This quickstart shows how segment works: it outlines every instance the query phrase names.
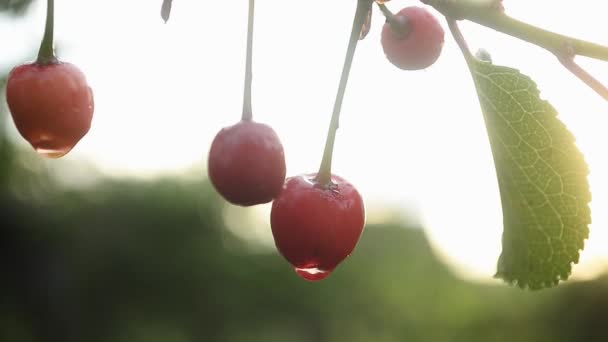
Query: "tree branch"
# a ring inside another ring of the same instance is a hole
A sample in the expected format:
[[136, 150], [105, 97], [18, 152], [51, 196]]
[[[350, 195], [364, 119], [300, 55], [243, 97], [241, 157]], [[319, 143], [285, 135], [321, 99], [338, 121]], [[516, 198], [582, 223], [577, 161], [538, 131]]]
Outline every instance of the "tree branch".
[[433, 7], [447, 17], [458, 20], [468, 20], [490, 28], [536, 45], [545, 49], [557, 55], [567, 46], [572, 48], [572, 52], [576, 55], [584, 56], [604, 61], [608, 61], [608, 47], [552, 32], [526, 23], [510, 17], [506, 15], [500, 6], [496, 6], [496, 3], [501, 4], [497, 0], [484, 2], [471, 0], [420, 0], [424, 3]]

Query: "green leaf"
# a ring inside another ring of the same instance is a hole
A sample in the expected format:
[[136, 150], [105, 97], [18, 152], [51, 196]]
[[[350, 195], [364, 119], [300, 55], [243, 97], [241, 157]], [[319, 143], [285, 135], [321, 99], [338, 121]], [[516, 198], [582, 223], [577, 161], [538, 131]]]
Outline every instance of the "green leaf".
[[502, 240], [503, 249], [498, 261], [496, 277], [523, 288], [538, 289], [556, 285], [561, 280], [567, 279], [571, 272], [572, 263], [577, 263], [589, 231], [588, 226], [591, 222], [589, 203], [591, 198], [587, 176], [589, 172], [583, 156], [576, 146], [574, 137], [557, 117], [557, 113], [550, 103], [541, 99], [535, 83], [516, 69], [500, 66], [470, 58], [469, 65], [475, 84], [485, 120], [495, 164], [501, 197], [504, 229]]

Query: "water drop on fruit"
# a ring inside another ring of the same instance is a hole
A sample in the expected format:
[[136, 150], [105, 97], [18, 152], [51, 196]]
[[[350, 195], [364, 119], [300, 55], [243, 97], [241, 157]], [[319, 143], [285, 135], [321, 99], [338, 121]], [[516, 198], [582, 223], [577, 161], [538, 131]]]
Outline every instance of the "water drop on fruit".
[[323, 279], [330, 275], [337, 266], [352, 253], [362, 233], [365, 221], [365, 212], [362, 198], [354, 186], [339, 176], [331, 175], [331, 184], [321, 184], [316, 181], [316, 174], [308, 174], [288, 178], [279, 196], [274, 200], [271, 211], [271, 227], [276, 246], [280, 253], [295, 269], [298, 275], [307, 280], [315, 281]]
[[302, 277], [304, 279], [310, 281], [316, 281], [324, 279], [330, 275], [332, 271], [329, 271], [321, 270], [317, 268], [299, 268], [295, 267], [294, 269], [298, 275]]
[[94, 110], [94, 100], [92, 90], [88, 85], [84, 74], [73, 64], [62, 62], [56, 62], [48, 64], [31, 63], [17, 66], [10, 72], [6, 87], [6, 99], [13, 120], [18, 131], [32, 146], [41, 155], [51, 158], [58, 158], [68, 153], [86, 135], [90, 128]]
[[72, 146], [56, 146], [53, 142], [55, 139], [52, 137], [47, 135], [41, 134], [37, 139], [33, 138], [30, 142], [33, 147], [37, 153], [47, 158], [56, 159], [61, 157], [68, 153], [72, 148]]

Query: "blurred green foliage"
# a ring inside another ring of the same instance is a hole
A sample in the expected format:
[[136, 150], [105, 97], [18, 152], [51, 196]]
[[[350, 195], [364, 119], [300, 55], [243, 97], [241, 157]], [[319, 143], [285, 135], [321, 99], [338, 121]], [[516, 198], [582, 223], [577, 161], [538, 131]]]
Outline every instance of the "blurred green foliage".
[[27, 149], [23, 151], [5, 140], [1, 151], [0, 223], [0, 266], [3, 271], [0, 286], [0, 341], [110, 341], [114, 342], [265, 341], [607, 341], [608, 333], [603, 327], [608, 316], [608, 278], [579, 283], [573, 282], [540, 292], [528, 292], [502, 285], [484, 285], [468, 283], [453, 276], [434, 256], [422, 230], [403, 223], [368, 225], [356, 252], [326, 280], [314, 284], [300, 279], [274, 250], [251, 252], [246, 243], [226, 229], [222, 214], [225, 204], [201, 176], [198, 181], [177, 178], [148, 181], [104, 178], [80, 188], [60, 185], [43, 161]]
[[29, 6], [33, 1], [31, 0], [0, 0], [0, 13], [3, 12], [9, 12], [9, 14], [22, 14]]
[[87, 189], [73, 190], [50, 187], [33, 197], [8, 191], [2, 192], [0, 249], [3, 280], [0, 286], [0, 341], [149, 341], [170, 342], [193, 341], [587, 341], [605, 341], [608, 336], [603, 324], [608, 314], [608, 283], [606, 279], [583, 283], [570, 283], [544, 292], [525, 292], [511, 287], [470, 284], [456, 278], [434, 257], [421, 229], [396, 225], [368, 226], [356, 251], [330, 278], [318, 283], [309, 283], [299, 278], [276, 252], [251, 253], [245, 244], [225, 228], [220, 214], [224, 205], [207, 183], [172, 179], [152, 181], [118, 180], [106, 179]]
[[[201, 176], [198, 181], [178, 178], [145, 181], [103, 178], [81, 187], [67, 187], [55, 178], [45, 162], [28, 150], [22, 150], [6, 139], [4, 126], [0, 126], [0, 328], [0, 341], [124, 342], [351, 341], [430, 341], [608, 341], [608, 331], [604, 327], [608, 314], [608, 277], [586, 282], [568, 282], [555, 288], [538, 292], [528, 292], [503, 285], [485, 285], [469, 283], [455, 277], [434, 256], [422, 230], [403, 222], [367, 226], [356, 252], [326, 280], [314, 284], [300, 279], [274, 250], [252, 252], [246, 243], [227, 230], [222, 215], [225, 204]], [[72, 172], [89, 172], [83, 165], [68, 165]], [[1, 1], [0, 6], [15, 5], [23, 2]], [[10, 123], [5, 114], [0, 113], [0, 121]]]

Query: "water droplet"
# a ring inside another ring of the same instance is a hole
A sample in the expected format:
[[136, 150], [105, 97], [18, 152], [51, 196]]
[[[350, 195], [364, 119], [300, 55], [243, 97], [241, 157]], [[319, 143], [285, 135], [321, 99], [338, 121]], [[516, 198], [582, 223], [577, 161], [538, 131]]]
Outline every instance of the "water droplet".
[[46, 134], [41, 134], [33, 140], [31, 140], [31, 144], [34, 148], [37, 153], [45, 157], [54, 159], [59, 158], [63, 156], [69, 152], [74, 147], [70, 145], [58, 144], [55, 140], [53, 136]]
[[330, 275], [331, 274], [332, 270], [326, 271], [328, 270], [322, 270], [315, 267], [311, 268], [297, 268], [296, 266], [295, 270], [297, 274], [306, 280], [311, 281], [318, 281], [324, 279]]
[[36, 152], [41, 155], [48, 158], [55, 159], [59, 158], [63, 156], [68, 153], [71, 149], [70, 147], [65, 148], [61, 149], [48, 149], [37, 147], [35, 147]]

